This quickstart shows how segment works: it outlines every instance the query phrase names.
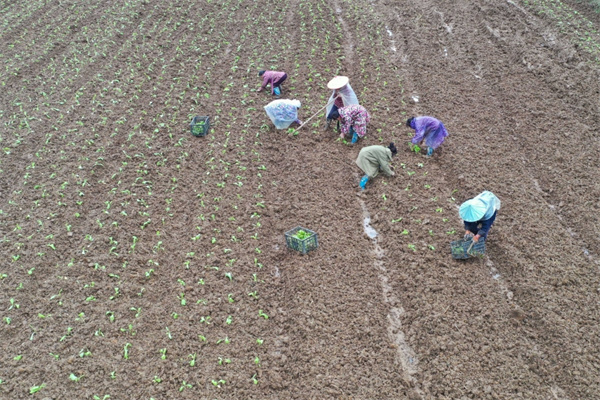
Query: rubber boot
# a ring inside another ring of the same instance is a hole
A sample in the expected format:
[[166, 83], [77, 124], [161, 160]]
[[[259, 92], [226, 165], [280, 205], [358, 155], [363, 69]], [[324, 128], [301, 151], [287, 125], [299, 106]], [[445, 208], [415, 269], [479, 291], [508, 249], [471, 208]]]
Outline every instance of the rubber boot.
[[428, 147], [427, 153], [426, 155], [427, 157], [431, 157], [434, 151], [435, 150], [431, 147]]
[[354, 144], [357, 142], [359, 137], [358, 136], [356, 132], [354, 132], [352, 138], [351, 143]]
[[365, 190], [366, 185], [369, 179], [369, 177], [370, 176], [367, 175], [363, 176], [360, 182], [360, 186], [361, 190]]
[[324, 128], [324, 130], [328, 130], [330, 127], [332, 119], [331, 121], [331, 119], [327, 119], [326, 124]]
[[281, 91], [279, 87], [278, 86], [273, 89], [275, 90], [273, 90], [275, 95], [278, 96], [281, 94]]

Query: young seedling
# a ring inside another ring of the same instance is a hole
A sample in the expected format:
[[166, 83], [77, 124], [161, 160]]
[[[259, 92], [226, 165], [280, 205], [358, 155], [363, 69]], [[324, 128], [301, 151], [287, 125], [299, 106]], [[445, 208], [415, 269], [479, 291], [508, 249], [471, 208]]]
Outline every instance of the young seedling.
[[30, 394], [34, 394], [38, 392], [43, 389], [46, 385], [47, 384], [43, 383], [40, 385], [32, 386], [29, 391]]
[[69, 377], [70, 380], [74, 382], [78, 382], [85, 376], [83, 375], [79, 376], [79, 377], [73, 373], [71, 373]]

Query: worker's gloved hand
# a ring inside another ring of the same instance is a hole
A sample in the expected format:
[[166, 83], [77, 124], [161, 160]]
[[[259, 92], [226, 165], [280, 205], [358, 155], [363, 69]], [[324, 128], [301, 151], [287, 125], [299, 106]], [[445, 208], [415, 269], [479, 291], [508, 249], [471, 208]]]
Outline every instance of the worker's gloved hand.
[[474, 236], [473, 237], [473, 242], [477, 243], [479, 241], [480, 237], [480, 235], [478, 234]]
[[468, 231], [466, 231], [464, 236], [464, 240], [471, 240], [473, 238], [474, 234], [472, 232]]

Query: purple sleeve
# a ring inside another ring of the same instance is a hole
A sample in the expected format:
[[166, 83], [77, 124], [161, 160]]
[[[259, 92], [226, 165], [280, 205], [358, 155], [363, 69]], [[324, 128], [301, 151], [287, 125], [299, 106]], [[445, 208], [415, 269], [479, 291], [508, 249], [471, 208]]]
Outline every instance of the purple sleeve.
[[425, 132], [425, 128], [423, 125], [415, 123], [415, 134], [412, 140], [410, 141], [414, 144], [416, 144], [423, 140], [423, 139]]

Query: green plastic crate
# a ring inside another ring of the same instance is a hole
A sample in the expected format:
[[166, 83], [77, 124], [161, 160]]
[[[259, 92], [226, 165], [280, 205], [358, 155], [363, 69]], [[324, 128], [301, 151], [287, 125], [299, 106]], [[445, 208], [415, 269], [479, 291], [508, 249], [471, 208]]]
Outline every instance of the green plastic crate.
[[208, 133], [210, 126], [210, 118], [207, 116], [197, 116], [192, 119], [190, 126], [190, 130], [192, 135], [201, 137], [206, 135]]
[[[301, 252], [303, 254], [305, 254], [312, 250], [318, 249], [318, 234], [311, 230], [299, 226], [285, 233], [286, 244], [288, 248]], [[296, 236], [300, 231], [304, 231], [307, 235], [304, 239], [300, 239]]]
[[473, 243], [472, 239], [464, 240], [466, 239], [461, 239], [450, 243], [451, 251], [453, 259], [467, 259], [471, 257], [484, 257], [486, 249], [485, 244], [485, 239], [481, 238], [477, 243]]

